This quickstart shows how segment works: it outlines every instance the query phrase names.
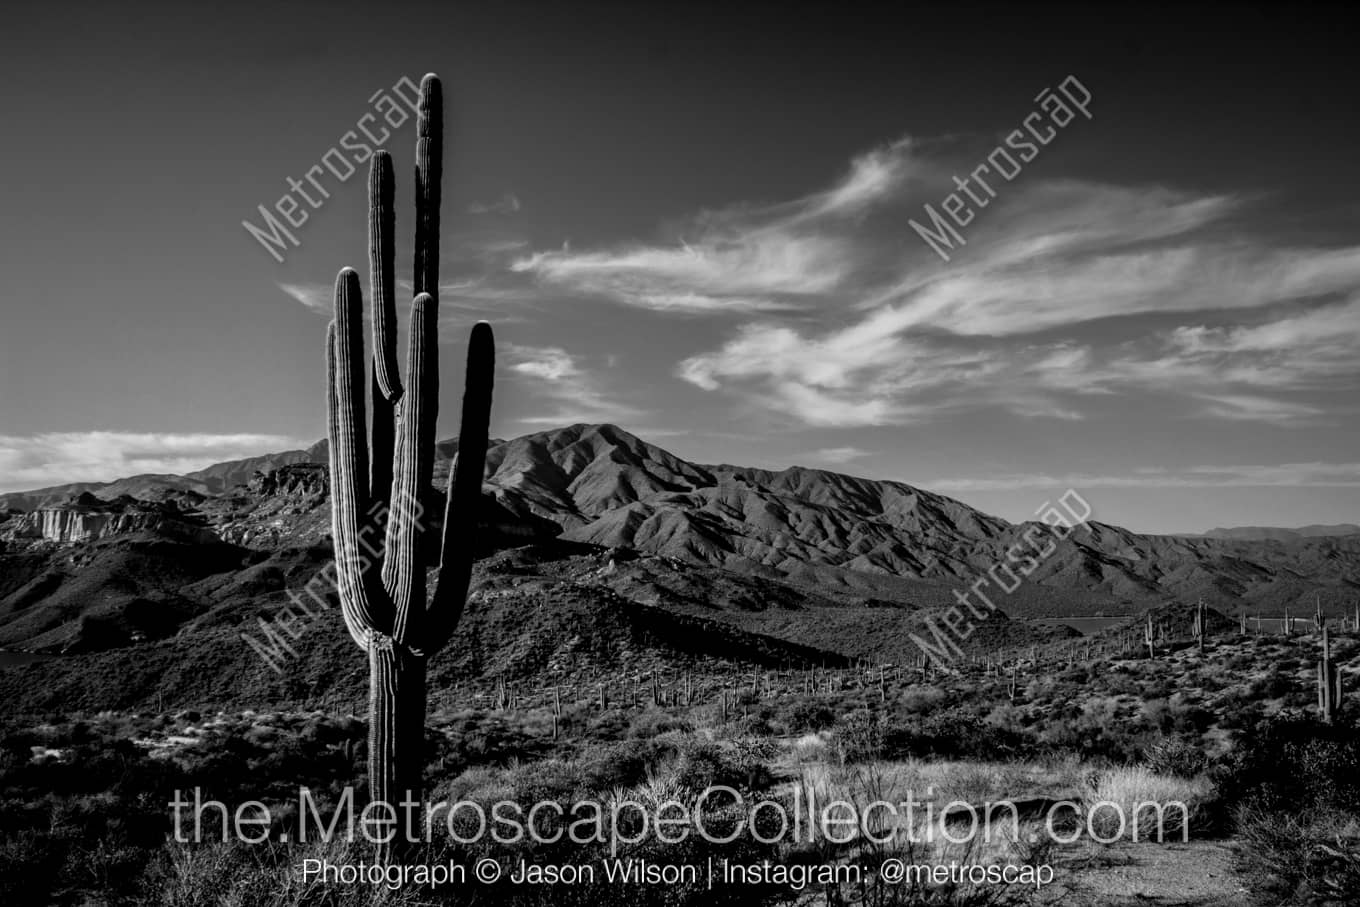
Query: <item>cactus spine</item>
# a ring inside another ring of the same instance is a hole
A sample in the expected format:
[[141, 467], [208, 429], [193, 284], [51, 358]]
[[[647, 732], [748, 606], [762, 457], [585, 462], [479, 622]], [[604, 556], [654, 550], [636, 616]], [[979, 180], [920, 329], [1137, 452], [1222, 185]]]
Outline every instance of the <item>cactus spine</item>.
[[[440, 83], [433, 74], [422, 79], [418, 112], [415, 298], [412, 305], [405, 388], [398, 371], [396, 345], [393, 183], [390, 155], [376, 151], [371, 163], [369, 231], [374, 344], [372, 425], [366, 415], [362, 293], [357, 272], [346, 267], [337, 275], [334, 319], [327, 334], [328, 420], [332, 484], [332, 522], [338, 584], [345, 625], [370, 662], [369, 792], [371, 801], [389, 807], [376, 813], [401, 818], [399, 803], [418, 802], [422, 781], [427, 659], [449, 641], [461, 614], [468, 589], [489, 426], [494, 364], [493, 336], [488, 324], [477, 323], [470, 336], [458, 453], [447, 491], [436, 583], [432, 597], [427, 597], [421, 500], [432, 479], [438, 397], [437, 314], [438, 221], [442, 119]], [[403, 821], [378, 820], [375, 835], [398, 834]], [[379, 844], [376, 860], [390, 863], [394, 848]], [[386, 534], [380, 551], [368, 537]]]

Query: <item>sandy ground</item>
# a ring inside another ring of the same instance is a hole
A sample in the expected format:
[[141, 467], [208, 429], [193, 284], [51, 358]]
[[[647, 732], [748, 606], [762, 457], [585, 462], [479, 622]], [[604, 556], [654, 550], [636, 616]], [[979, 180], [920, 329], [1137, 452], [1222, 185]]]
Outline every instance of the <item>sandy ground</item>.
[[1247, 902], [1247, 891], [1242, 880], [1233, 869], [1233, 852], [1230, 842], [1193, 840], [1187, 843], [1124, 843], [1107, 846], [1093, 845], [1059, 855], [1055, 863], [1056, 878], [1035, 903], [1078, 905], [1085, 907], [1125, 907], [1129, 905], [1177, 905], [1181, 907], [1239, 907]]

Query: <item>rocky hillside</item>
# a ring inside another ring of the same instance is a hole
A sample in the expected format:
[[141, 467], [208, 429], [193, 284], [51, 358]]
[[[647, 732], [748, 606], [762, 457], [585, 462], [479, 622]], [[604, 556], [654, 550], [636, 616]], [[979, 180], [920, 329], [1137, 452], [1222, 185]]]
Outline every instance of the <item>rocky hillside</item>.
[[[1283, 542], [1141, 535], [1093, 521], [1071, 530], [1057, 520], [1014, 525], [949, 498], [901, 483], [863, 479], [799, 466], [777, 472], [736, 466], [691, 464], [612, 425], [576, 425], [510, 440], [488, 453], [488, 483], [510, 512], [535, 514], [563, 525], [563, 538], [612, 547], [629, 547], [694, 562], [893, 599], [916, 600], [938, 586], [967, 587], [990, 576], [979, 590], [1014, 613], [1130, 613], [1150, 603], [1200, 597], [1222, 608], [1272, 611], [1311, 599], [1315, 590], [1339, 613], [1360, 591], [1360, 536], [1301, 538]], [[1083, 515], [1077, 503], [1056, 512], [1072, 525]]]
[[[914, 664], [920, 655], [910, 635], [923, 632], [927, 611], [907, 604], [856, 599], [655, 556], [556, 541], [496, 551], [478, 562], [466, 608], [451, 644], [430, 664], [432, 700], [452, 702], [471, 688], [486, 690], [502, 679], [534, 690], [549, 683], [592, 684], [602, 678], [616, 684], [659, 672], [722, 676], [753, 668], [843, 667], [858, 662]], [[292, 644], [295, 655], [278, 652], [280, 671], [273, 671], [241, 634], [268, 645], [258, 620], [269, 621], [287, 602], [287, 590], [301, 588], [329, 559], [326, 549], [284, 549], [270, 554], [223, 550], [244, 560], [237, 570], [186, 561], [187, 551], [156, 550], [140, 541], [104, 546], [83, 571], [94, 584], [111, 585], [122, 558], [125, 572], [160, 573], [178, 590], [173, 600], [161, 589], [162, 614], [176, 613], [179, 626], [171, 630], [134, 624], [157, 609], [113, 607], [59, 647], [46, 646], [42, 661], [0, 671], [0, 711], [128, 709], [155, 703], [170, 707], [247, 707], [306, 702], [344, 710], [361, 710], [368, 678], [364, 660], [345, 631], [334, 605], [306, 621]], [[1010, 621], [996, 614], [965, 643], [968, 650], [1025, 649], [1070, 637], [1073, 631]], [[91, 636], [96, 621], [104, 632], [123, 635], [100, 640]], [[60, 626], [36, 641], [46, 644], [59, 638]]]

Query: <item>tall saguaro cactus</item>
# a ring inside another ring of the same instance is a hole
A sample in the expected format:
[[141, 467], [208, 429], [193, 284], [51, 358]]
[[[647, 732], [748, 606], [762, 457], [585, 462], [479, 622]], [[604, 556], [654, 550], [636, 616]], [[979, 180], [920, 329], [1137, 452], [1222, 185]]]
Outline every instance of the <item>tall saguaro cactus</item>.
[[[457, 460], [448, 485], [438, 565], [426, 565], [422, 497], [432, 480], [438, 407], [438, 246], [442, 105], [439, 78], [427, 74], [420, 89], [416, 178], [416, 269], [404, 387], [398, 365], [395, 306], [393, 172], [389, 154], [377, 151], [371, 163], [369, 224], [373, 333], [371, 425], [366, 416], [362, 292], [356, 271], [342, 268], [335, 288], [335, 315], [327, 339], [329, 433], [333, 498], [333, 533], [342, 613], [350, 634], [370, 660], [369, 792], [380, 826], [371, 831], [381, 839], [407, 826], [401, 804], [418, 802], [422, 784], [427, 659], [448, 642], [462, 613], [471, 576], [472, 554], [488, 437], [494, 366], [493, 334], [488, 323], [477, 323], [470, 335]], [[439, 567], [433, 595], [427, 595], [426, 566]], [[391, 860], [392, 847], [379, 843], [378, 859]]]

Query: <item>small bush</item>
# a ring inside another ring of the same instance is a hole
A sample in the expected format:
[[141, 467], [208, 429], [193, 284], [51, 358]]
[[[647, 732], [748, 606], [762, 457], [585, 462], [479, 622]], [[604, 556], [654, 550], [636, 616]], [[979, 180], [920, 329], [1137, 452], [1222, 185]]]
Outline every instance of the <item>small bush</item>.
[[1208, 768], [1208, 758], [1202, 748], [1189, 739], [1177, 736], [1162, 739], [1152, 744], [1145, 750], [1143, 762], [1148, 769], [1157, 774], [1183, 778], [1193, 778], [1203, 773]]

